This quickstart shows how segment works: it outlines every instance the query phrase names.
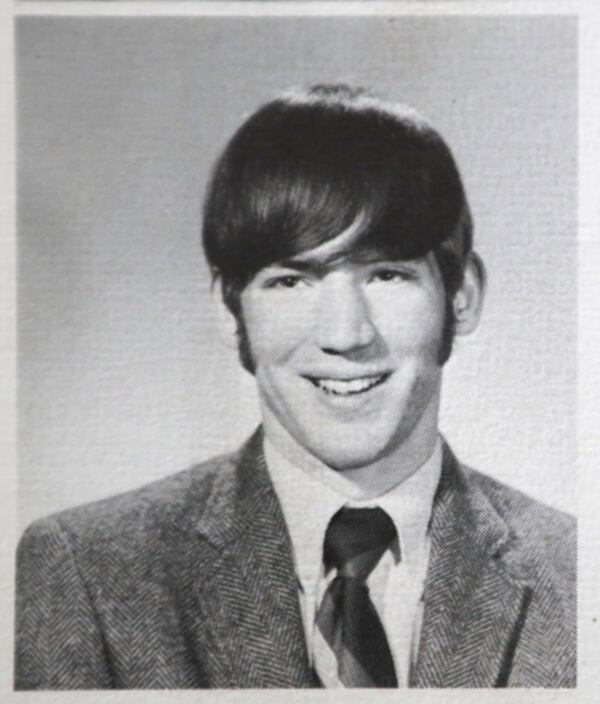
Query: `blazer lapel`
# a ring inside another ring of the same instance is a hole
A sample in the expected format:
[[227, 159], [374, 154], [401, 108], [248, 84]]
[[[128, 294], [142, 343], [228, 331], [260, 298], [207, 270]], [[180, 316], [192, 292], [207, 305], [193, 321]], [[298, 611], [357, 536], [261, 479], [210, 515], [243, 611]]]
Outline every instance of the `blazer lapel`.
[[[210, 688], [294, 688], [315, 686], [306, 650], [289, 534], [262, 455], [262, 432], [252, 437], [237, 458], [220, 466], [203, 511], [194, 528], [197, 544], [184, 571], [189, 575], [194, 600], [186, 608], [191, 640]], [[447, 446], [444, 450], [443, 472], [432, 512], [430, 562], [424, 590], [424, 613], [417, 664], [411, 676], [411, 687], [502, 687], [509, 678], [512, 659], [533, 593], [526, 575], [526, 561], [518, 553], [518, 541], [482, 491], [466, 477]]]
[[504, 686], [510, 672], [510, 666], [532, 593], [524, 577], [510, 573], [506, 566], [511, 562], [512, 537], [507, 526], [484, 494], [466, 479], [451, 451], [445, 446], [442, 476], [434, 504], [431, 527], [431, 550], [429, 568], [424, 590], [424, 614], [417, 665], [412, 684], [417, 687], [485, 687]]
[[293, 563], [291, 543], [280, 505], [268, 474], [262, 451], [262, 434], [259, 430], [243, 449], [236, 463], [219, 473], [204, 515], [197, 525], [201, 540], [205, 541], [204, 564], [200, 565], [195, 586], [210, 663], [211, 687], [303, 687], [312, 686]]

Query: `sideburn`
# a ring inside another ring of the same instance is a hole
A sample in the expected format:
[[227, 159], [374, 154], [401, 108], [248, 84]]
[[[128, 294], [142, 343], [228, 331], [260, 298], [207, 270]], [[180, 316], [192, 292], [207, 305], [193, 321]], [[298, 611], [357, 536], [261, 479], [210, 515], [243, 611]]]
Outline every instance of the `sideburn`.
[[451, 356], [455, 334], [456, 320], [453, 302], [453, 298], [446, 293], [445, 300], [445, 307], [444, 326], [438, 354], [438, 362], [440, 367], [444, 366]]
[[238, 350], [239, 358], [244, 369], [254, 376], [256, 366], [252, 354], [250, 344], [242, 314], [241, 311], [236, 314], [237, 328]]

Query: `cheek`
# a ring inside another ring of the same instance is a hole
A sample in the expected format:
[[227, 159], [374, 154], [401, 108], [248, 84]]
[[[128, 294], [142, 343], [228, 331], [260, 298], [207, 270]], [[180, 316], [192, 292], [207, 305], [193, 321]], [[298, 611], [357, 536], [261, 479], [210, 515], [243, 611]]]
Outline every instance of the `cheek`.
[[437, 296], [432, 296], [424, 292], [417, 291], [413, 295], [399, 296], [391, 300], [380, 301], [372, 307], [373, 321], [380, 335], [385, 342], [391, 354], [422, 354], [436, 358], [443, 335], [445, 314], [444, 301]]
[[310, 324], [311, 316], [306, 307], [299, 306], [279, 305], [271, 301], [261, 300], [258, 296], [242, 302], [242, 308], [248, 339], [254, 360], [258, 366], [264, 366], [286, 363], [294, 353], [307, 339], [310, 333]]

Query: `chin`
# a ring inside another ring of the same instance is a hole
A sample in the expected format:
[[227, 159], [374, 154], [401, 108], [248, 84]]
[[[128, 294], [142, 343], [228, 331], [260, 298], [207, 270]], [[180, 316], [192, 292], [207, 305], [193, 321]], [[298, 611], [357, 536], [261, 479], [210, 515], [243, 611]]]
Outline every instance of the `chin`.
[[330, 424], [317, 427], [305, 425], [302, 431], [295, 435], [298, 442], [312, 455], [328, 466], [339, 471], [367, 468], [395, 454], [410, 441], [420, 418], [419, 414], [408, 414], [399, 425], [373, 422], [345, 425]]
[[372, 442], [367, 446], [363, 443], [352, 443], [344, 441], [337, 443], [333, 447], [331, 443], [324, 444], [318, 443], [306, 445], [306, 449], [326, 465], [338, 471], [350, 470], [369, 466], [375, 463], [383, 457], [386, 453], [385, 445], [381, 446], [374, 446]]

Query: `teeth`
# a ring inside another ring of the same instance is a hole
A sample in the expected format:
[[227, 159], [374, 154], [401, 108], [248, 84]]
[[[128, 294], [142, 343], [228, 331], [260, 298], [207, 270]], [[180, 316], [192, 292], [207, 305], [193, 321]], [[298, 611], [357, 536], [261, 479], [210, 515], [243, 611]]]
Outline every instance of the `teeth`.
[[361, 393], [377, 385], [383, 381], [385, 374], [375, 377], [360, 378], [348, 380], [326, 379], [314, 379], [313, 383], [319, 388], [328, 393], [338, 395], [348, 395]]

